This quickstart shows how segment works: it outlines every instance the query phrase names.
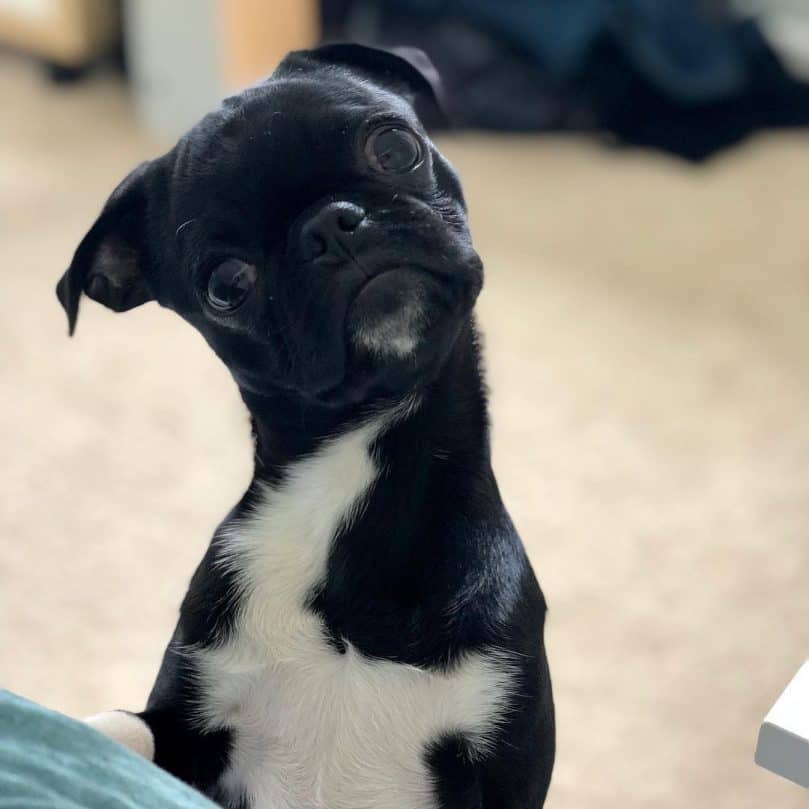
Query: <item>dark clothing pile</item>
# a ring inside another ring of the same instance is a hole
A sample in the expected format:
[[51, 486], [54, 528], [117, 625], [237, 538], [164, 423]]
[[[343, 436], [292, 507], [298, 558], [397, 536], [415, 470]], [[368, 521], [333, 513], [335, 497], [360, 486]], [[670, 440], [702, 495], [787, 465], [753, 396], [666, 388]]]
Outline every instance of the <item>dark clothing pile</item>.
[[421, 48], [432, 58], [442, 78], [449, 116], [457, 126], [514, 131], [602, 131], [621, 143], [658, 148], [694, 161], [704, 159], [761, 128], [809, 125], [809, 86], [788, 73], [753, 19], [739, 19], [722, 0], [377, 0], [325, 2], [324, 9], [328, 36], [387, 46], [407, 44]]

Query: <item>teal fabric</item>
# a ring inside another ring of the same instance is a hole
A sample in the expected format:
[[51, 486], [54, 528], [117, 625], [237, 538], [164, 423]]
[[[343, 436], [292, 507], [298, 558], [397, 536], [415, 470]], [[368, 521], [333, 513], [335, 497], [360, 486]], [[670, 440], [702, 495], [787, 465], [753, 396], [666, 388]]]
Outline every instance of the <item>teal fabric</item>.
[[0, 691], [0, 809], [216, 809], [215, 805], [198, 793], [149, 762], [82, 723], [44, 708], [6, 691]]

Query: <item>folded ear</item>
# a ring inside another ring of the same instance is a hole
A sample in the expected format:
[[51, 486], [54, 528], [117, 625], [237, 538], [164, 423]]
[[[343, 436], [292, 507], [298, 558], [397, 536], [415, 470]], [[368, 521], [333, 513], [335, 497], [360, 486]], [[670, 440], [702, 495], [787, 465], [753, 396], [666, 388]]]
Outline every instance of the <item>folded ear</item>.
[[447, 113], [439, 74], [427, 55], [419, 49], [411, 47], [399, 47], [388, 50], [352, 43], [331, 43], [306, 51], [291, 52], [280, 65], [279, 70], [289, 67], [301, 67], [307, 60], [317, 63], [344, 65], [367, 75], [379, 83], [408, 98], [421, 118], [427, 122], [442, 125], [447, 124]]
[[153, 170], [154, 162], [147, 162], [137, 166], [113, 192], [96, 221], [78, 246], [69, 269], [63, 275], [56, 288], [57, 297], [67, 313], [70, 335], [74, 333], [81, 293], [117, 312], [128, 310], [153, 299], [144, 274], [145, 252], [145, 226], [148, 176]]

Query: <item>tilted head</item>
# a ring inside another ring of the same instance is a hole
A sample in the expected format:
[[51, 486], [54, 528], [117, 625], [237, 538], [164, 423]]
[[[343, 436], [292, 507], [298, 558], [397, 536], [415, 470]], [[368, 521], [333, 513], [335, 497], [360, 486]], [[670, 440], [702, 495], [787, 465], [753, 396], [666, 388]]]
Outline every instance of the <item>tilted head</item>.
[[482, 265], [471, 244], [463, 196], [455, 173], [426, 135], [415, 110], [431, 99], [431, 85], [411, 62], [393, 54], [355, 45], [334, 45], [290, 54], [268, 80], [233, 97], [191, 129], [168, 154], [136, 168], [115, 190], [56, 288], [73, 330], [82, 293], [119, 312], [154, 300], [178, 313], [198, 329], [229, 368], [240, 387], [251, 394], [284, 396], [335, 406], [404, 393], [436, 376], [469, 314], [482, 284]]

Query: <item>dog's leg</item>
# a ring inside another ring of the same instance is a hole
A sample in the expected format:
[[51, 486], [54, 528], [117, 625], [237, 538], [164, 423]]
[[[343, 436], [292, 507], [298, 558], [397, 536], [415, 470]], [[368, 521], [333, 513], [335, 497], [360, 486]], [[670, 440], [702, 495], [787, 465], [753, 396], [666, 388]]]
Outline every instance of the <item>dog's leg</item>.
[[227, 765], [231, 744], [231, 734], [228, 730], [202, 731], [185, 709], [182, 702], [166, 707], [151, 707], [136, 716], [147, 727], [154, 742], [154, 752], [152, 760], [160, 767], [185, 782], [209, 795], [221, 777]]

